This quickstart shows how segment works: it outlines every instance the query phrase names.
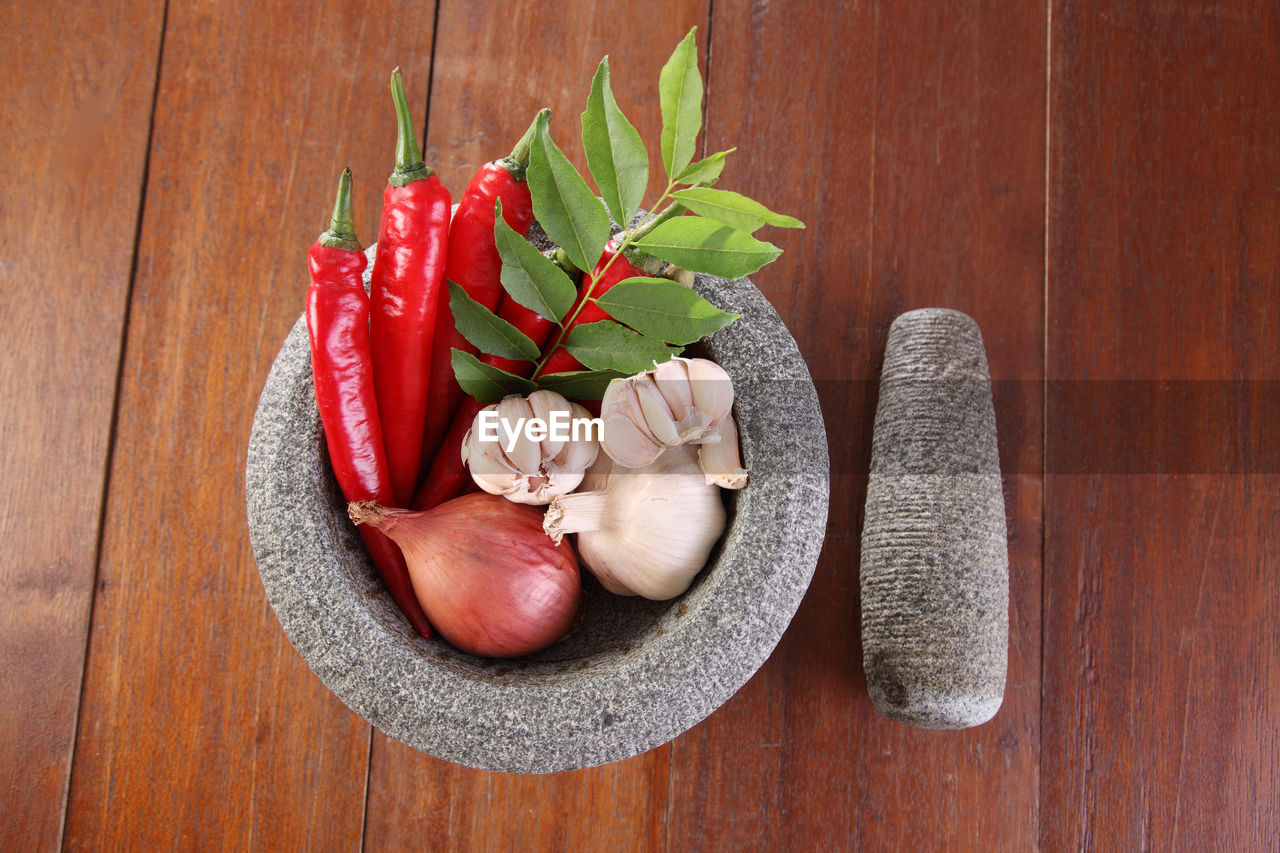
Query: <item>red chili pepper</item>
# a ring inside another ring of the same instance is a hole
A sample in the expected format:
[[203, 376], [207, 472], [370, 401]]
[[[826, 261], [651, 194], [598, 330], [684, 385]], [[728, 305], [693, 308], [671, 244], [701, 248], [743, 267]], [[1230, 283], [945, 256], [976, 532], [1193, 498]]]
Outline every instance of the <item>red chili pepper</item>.
[[372, 313], [370, 329], [376, 392], [390, 474], [397, 505], [403, 506], [411, 500], [418, 476], [425, 419], [433, 338], [444, 277], [451, 203], [450, 194], [423, 161], [416, 139], [399, 68], [392, 73], [391, 88], [397, 116], [396, 165], [384, 193], [381, 226], [371, 282]]
[[[462, 494], [470, 480], [461, 459], [462, 441], [482, 406], [474, 397], [467, 396], [455, 415], [414, 501], [413, 508], [419, 511], [428, 509]], [[498, 316], [510, 323], [527, 336], [541, 349], [549, 341], [556, 325], [505, 295], [497, 312]], [[481, 361], [520, 376], [528, 376], [535, 365], [486, 354], [481, 357]]]
[[413, 509], [420, 512], [430, 509], [461, 494], [468, 478], [461, 456], [463, 440], [475, 417], [483, 406], [473, 397], [467, 396], [455, 415], [448, 431], [413, 502]]
[[[350, 198], [351, 172], [345, 169], [341, 177], [330, 229], [321, 235], [308, 254], [310, 284], [307, 295], [306, 315], [311, 349], [315, 394], [333, 470], [344, 497], [349, 501], [392, 501], [393, 495], [374, 390], [369, 333], [370, 303], [361, 280], [367, 261], [354, 232]], [[431, 629], [411, 587], [407, 567], [400, 549], [388, 537], [363, 525], [358, 529], [379, 573], [412, 626], [424, 637], [431, 637]]]
[[579, 361], [560, 345], [576, 325], [613, 319], [594, 302], [587, 303], [578, 312], [578, 306], [589, 296], [593, 298], [600, 296], [616, 284], [628, 278], [643, 276], [647, 274], [631, 264], [624, 255], [614, 260], [617, 250], [616, 244], [610, 240], [590, 277], [584, 275], [578, 298], [568, 316], [574, 317], [557, 343], [556, 349], [546, 360], [543, 366], [538, 372], [538, 376], [585, 369]]
[[[518, 234], [524, 235], [534, 220], [531, 197], [525, 175], [534, 128], [532, 124], [507, 158], [487, 162], [477, 172], [466, 189], [450, 224], [445, 278], [463, 287], [470, 297], [491, 311], [496, 311], [504, 294], [500, 279], [501, 261], [494, 239], [495, 203], [501, 199], [504, 221]], [[453, 347], [476, 355], [477, 351], [457, 330], [445, 296], [439, 307], [435, 328], [421, 457], [421, 473], [427, 471], [465, 395], [454, 376], [451, 357]]]

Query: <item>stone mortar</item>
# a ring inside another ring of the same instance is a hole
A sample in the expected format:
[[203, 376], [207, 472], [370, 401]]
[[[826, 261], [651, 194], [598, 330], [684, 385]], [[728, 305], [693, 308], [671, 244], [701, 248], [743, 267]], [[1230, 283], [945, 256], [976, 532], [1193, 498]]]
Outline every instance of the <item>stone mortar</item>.
[[862, 540], [861, 587], [863, 657], [869, 692], [877, 708], [890, 719], [926, 728], [963, 728], [990, 720], [1002, 703], [1007, 667], [1009, 589], [1006, 527], [989, 372], [979, 327], [968, 315], [946, 309], [923, 309], [903, 314], [891, 325], [880, 386]]
[[414, 633], [387, 593], [361, 546], [329, 467], [315, 404], [305, 323], [301, 318], [288, 335], [263, 389], [250, 440], [246, 473], [247, 514], [251, 540], [265, 591], [289, 639], [316, 674], [347, 706], [392, 738], [441, 758], [476, 768], [533, 773], [583, 768], [626, 758], [663, 744], [695, 725], [732, 696], [766, 660], [793, 616], [809, 584], [824, 539], [829, 493], [829, 461], [821, 410], [805, 363], [779, 316], [749, 280], [727, 281], [699, 276], [695, 288], [718, 306], [744, 315], [733, 326], [709, 338], [701, 349], [732, 375], [744, 465], [752, 472], [746, 490], [724, 493], [731, 521], [710, 562], [684, 595], [665, 603], [606, 593], [583, 569], [587, 616], [577, 634], [541, 653], [517, 660], [486, 660], [459, 652], [437, 638], [424, 640]]

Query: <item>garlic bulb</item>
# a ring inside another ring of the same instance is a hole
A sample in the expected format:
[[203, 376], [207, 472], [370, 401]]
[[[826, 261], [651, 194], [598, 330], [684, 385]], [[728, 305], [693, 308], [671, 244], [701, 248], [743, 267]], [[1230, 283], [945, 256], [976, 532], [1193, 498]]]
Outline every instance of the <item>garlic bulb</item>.
[[741, 467], [741, 461], [737, 429], [732, 415], [727, 415], [721, 422], [698, 446], [698, 463], [705, 476], [705, 482], [729, 489], [743, 489], [747, 484], [748, 472]]
[[624, 468], [602, 454], [582, 483], [585, 490], [558, 497], [548, 506], [543, 528], [557, 544], [565, 533], [577, 533], [579, 558], [609, 591], [623, 595], [639, 595], [652, 600], [667, 600], [684, 592], [704, 565], [726, 525], [726, 514], [717, 486], [706, 483], [692, 447], [685, 446], [668, 449], [654, 464], [639, 470]]
[[594, 419], [585, 408], [552, 391], [538, 390], [527, 396], [511, 395], [480, 410], [464, 438], [461, 453], [462, 461], [469, 466], [473, 480], [485, 491], [522, 504], [546, 504], [558, 495], [570, 492], [582, 481], [585, 471], [596, 459], [599, 449], [600, 420]]
[[701, 440], [729, 415], [733, 401], [732, 381], [722, 367], [709, 360], [676, 357], [650, 370], [624, 379], [615, 379], [609, 384], [601, 404], [603, 426], [602, 445], [608, 455], [622, 466], [641, 469], [657, 460], [665, 448]]

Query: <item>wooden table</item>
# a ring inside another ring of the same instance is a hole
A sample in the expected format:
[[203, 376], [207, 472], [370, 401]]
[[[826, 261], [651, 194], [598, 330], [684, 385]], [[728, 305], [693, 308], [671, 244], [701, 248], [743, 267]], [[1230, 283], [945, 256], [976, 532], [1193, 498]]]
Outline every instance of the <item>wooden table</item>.
[[[497, 849], [1270, 850], [1280, 832], [1280, 445], [1280, 6], [1271, 2], [1053, 0], [1049, 2], [764, 2], [669, 0], [635, 5], [580, 2], [426, 3], [410, 15], [386, 2], [19, 3], [0, 36], [7, 63], [0, 138], [0, 459], [0, 684], [0, 833], [6, 849]], [[576, 125], [597, 60], [610, 53], [617, 97], [648, 140], [658, 138], [657, 72], [672, 47], [696, 23], [708, 85], [706, 151], [739, 146], [722, 182], [809, 222], [806, 232], [774, 232], [787, 254], [756, 277], [795, 335], [819, 384], [833, 457], [831, 511], [824, 551], [807, 597], [771, 660], [726, 706], [676, 741], [631, 760], [582, 772], [531, 778], [463, 769], [415, 752], [374, 731], [325, 689], [288, 644], [264, 596], [246, 536], [242, 478], [250, 423], [270, 362], [303, 303], [303, 251], [325, 225], [338, 169], [354, 168], [359, 232], [371, 241], [394, 128], [386, 76], [399, 63], [426, 128], [426, 157], [457, 195], [478, 163], [506, 152], [539, 106], [555, 109], [554, 134], [581, 167]], [[968, 311], [983, 327], [996, 386], [1012, 574], [1010, 661], [1005, 706], [991, 723], [963, 732], [921, 732], [880, 718], [865, 693], [858, 632], [858, 546], [878, 370], [888, 324], [901, 311], [934, 304]]]

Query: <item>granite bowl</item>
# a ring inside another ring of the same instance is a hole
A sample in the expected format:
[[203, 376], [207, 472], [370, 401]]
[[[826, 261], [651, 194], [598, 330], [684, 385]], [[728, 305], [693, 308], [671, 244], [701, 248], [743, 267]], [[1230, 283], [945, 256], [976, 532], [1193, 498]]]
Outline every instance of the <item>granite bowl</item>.
[[329, 466], [315, 403], [305, 320], [300, 318], [286, 339], [261, 394], [248, 451], [246, 485], [249, 534], [265, 591], [288, 638], [316, 674], [348, 707], [392, 738], [442, 759], [476, 768], [531, 773], [583, 768], [629, 757], [659, 746], [694, 726], [732, 696], [768, 658], [796, 611], [814, 570], [826, 530], [829, 467], [825, 432], [814, 386], [795, 342], [770, 304], [748, 279], [729, 281], [699, 276], [694, 287], [716, 305], [743, 315], [734, 325], [699, 344], [702, 354], [719, 362], [732, 376], [744, 464], [750, 471], [750, 484], [740, 492], [724, 492], [730, 522], [708, 565], [685, 594], [666, 603], [609, 594], [584, 569], [585, 619], [576, 634], [541, 653], [516, 660], [486, 660], [459, 652], [440, 639], [417, 637], [382, 585], [351, 524]]

